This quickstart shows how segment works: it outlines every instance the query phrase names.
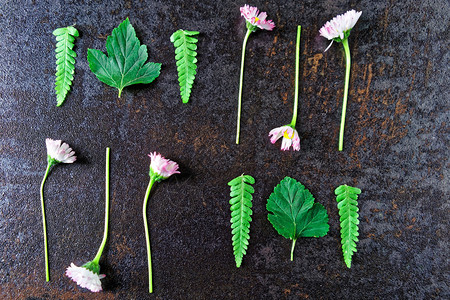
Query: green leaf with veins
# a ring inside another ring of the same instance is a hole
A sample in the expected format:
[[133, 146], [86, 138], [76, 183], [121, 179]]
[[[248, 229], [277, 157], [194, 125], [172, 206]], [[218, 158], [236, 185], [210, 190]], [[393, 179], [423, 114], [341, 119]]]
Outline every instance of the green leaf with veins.
[[171, 37], [170, 36], [170, 41], [174, 44], [176, 57], [175, 55], [178, 74], [178, 78], [180, 86], [180, 91], [183, 104], [184, 103], [188, 103], [193, 83], [195, 78], [197, 66], [196, 64], [197, 62], [197, 51], [196, 53], [198, 39], [192, 36], [200, 34], [196, 31], [181, 30], [181, 29], [173, 33]]
[[146, 45], [140, 45], [140, 41], [137, 37], [134, 29], [127, 17], [118, 27], [113, 30], [111, 36], [107, 37], [106, 46], [108, 56], [96, 49], [88, 49], [88, 53], [87, 57], [91, 71], [95, 74], [98, 79], [110, 86], [117, 88], [119, 91], [119, 98], [124, 87], [135, 84], [146, 84], [150, 83], [160, 75], [161, 63], [155, 63], [149, 62], [145, 64], [148, 57]]
[[356, 245], [359, 236], [358, 229], [359, 219], [357, 203], [358, 196], [361, 192], [361, 189], [345, 185], [342, 185], [335, 189], [337, 204], [339, 210], [341, 229], [341, 241], [344, 260], [349, 269], [351, 266], [351, 262], [354, 252], [357, 252]]
[[314, 197], [301, 183], [290, 177], [285, 177], [275, 188], [273, 193], [269, 197], [266, 207], [269, 212], [268, 219], [279, 234], [286, 238], [293, 240], [291, 251], [291, 262], [293, 259], [293, 254], [296, 241], [299, 237], [321, 237], [326, 235], [329, 229], [328, 220], [328, 215], [326, 210], [320, 203], [314, 203]]
[[235, 178], [228, 183], [230, 187], [230, 196], [231, 198], [229, 202], [231, 206], [231, 214], [232, 242], [235, 258], [236, 266], [239, 268], [242, 262], [243, 257], [246, 253], [249, 242], [250, 236], [249, 236], [252, 211], [252, 195], [254, 192], [254, 188], [250, 185], [255, 183], [255, 180], [252, 176], [243, 174]]
[[53, 31], [53, 34], [56, 38], [56, 62], [57, 66], [56, 71], [55, 89], [57, 97], [57, 106], [61, 106], [65, 100], [68, 93], [74, 77], [75, 59], [77, 55], [73, 49], [75, 38], [79, 36], [77, 29], [72, 26], [61, 28], [59, 28]]

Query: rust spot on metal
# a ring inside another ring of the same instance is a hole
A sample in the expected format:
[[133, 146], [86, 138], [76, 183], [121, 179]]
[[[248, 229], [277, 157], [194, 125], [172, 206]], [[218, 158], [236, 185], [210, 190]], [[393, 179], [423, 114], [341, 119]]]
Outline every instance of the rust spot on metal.
[[110, 251], [114, 254], [110, 254], [112, 261], [121, 261], [124, 257], [128, 255], [132, 257], [135, 257], [136, 255], [135, 251], [130, 247], [127, 245], [127, 241], [125, 236], [118, 236], [118, 238], [122, 240], [118, 243], [115, 243], [114, 251]]
[[273, 46], [268, 50], [267, 56], [271, 57], [275, 55], [276, 55], [276, 51], [275, 44], [276, 44], [278, 39], [278, 35], [275, 35], [274, 38], [273, 42]]
[[[316, 74], [318, 71], [318, 66], [323, 64], [319, 61], [323, 58], [323, 54], [322, 53], [318, 53], [311, 57], [307, 58], [306, 62], [306, 66], [307, 64], [308, 68], [305, 67], [303, 72], [303, 76], [305, 77], [310, 75], [312, 74]], [[326, 68], [326, 65], [322, 67]]]
[[281, 97], [283, 101], [283, 104], [287, 104], [288, 94], [286, 91], [285, 93], [281, 93]]

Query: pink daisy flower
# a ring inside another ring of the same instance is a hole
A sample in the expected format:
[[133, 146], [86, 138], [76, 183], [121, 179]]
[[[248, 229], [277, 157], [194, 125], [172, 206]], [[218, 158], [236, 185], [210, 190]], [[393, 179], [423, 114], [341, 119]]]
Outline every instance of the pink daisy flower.
[[71, 264], [66, 270], [65, 274], [80, 286], [88, 289], [93, 292], [98, 292], [102, 291], [100, 279], [107, 277], [103, 274], [97, 274], [90, 270], [86, 268], [76, 266], [73, 262]]
[[46, 139], [47, 154], [50, 158], [55, 160], [59, 163], [72, 163], [76, 161], [76, 159], [75, 152], [70, 148], [68, 144], [64, 143], [61, 144], [62, 140], [53, 140], [49, 138]]
[[300, 150], [300, 139], [298, 133], [295, 129], [288, 125], [283, 126], [272, 129], [269, 133], [269, 136], [271, 136], [271, 143], [274, 144], [279, 138], [283, 137], [282, 141], [281, 150], [285, 151], [288, 150], [292, 146], [293, 150], [298, 151]]
[[[363, 12], [358, 12], [354, 10], [350, 10], [344, 14], [336, 16], [332, 20], [327, 22], [319, 31], [321, 36], [325, 37], [329, 40], [335, 40], [339, 42], [347, 38], [350, 33], [350, 31], [355, 25], [362, 13]], [[332, 41], [325, 51], [327, 51], [332, 44]]]
[[272, 31], [275, 26], [274, 22], [271, 20], [266, 20], [267, 16], [267, 12], [263, 12], [259, 13], [257, 7], [253, 7], [248, 5], [244, 5], [244, 6], [240, 8], [241, 14], [245, 19], [248, 22], [253, 26], [255, 26], [261, 29]]
[[362, 13], [351, 9], [344, 14], [336, 16], [336, 17], [326, 23], [319, 31], [320, 35], [332, 41], [325, 50], [326, 51], [330, 48], [334, 41], [342, 43], [345, 52], [346, 60], [346, 67], [344, 91], [339, 137], [338, 148], [339, 151], [343, 151], [343, 144], [345, 124], [345, 118], [348, 96], [348, 91], [350, 75], [351, 61], [350, 49], [349, 46], [348, 39], [351, 30], [355, 25]]
[[178, 170], [179, 167], [177, 163], [161, 156], [161, 154], [155, 152], [148, 155], [151, 159], [150, 171], [150, 175], [153, 174], [158, 176], [159, 177], [158, 181], [164, 179], [166, 179], [172, 175], [176, 173], [180, 173]]

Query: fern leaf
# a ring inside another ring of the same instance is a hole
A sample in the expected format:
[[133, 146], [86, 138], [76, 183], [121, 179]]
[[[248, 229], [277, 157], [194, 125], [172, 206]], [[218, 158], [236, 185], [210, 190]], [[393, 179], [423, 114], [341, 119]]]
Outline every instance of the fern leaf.
[[180, 90], [182, 101], [183, 103], [187, 103], [189, 100], [193, 83], [195, 78], [197, 66], [197, 57], [196, 59], [197, 51], [196, 53], [197, 46], [196, 44], [198, 39], [191, 37], [200, 33], [196, 31], [189, 31], [180, 29], [173, 33], [169, 40], [174, 44], [175, 50], [175, 56], [178, 74], [178, 78], [180, 86]]
[[341, 228], [341, 241], [344, 260], [349, 269], [351, 266], [351, 260], [354, 252], [357, 252], [356, 245], [359, 236], [358, 229], [359, 219], [357, 203], [358, 196], [361, 192], [361, 190], [357, 188], [345, 185], [340, 185], [335, 191], [339, 211]]
[[75, 38], [79, 36], [78, 30], [71, 26], [63, 28], [59, 28], [53, 31], [53, 33], [56, 37], [56, 66], [57, 64], [56, 73], [55, 87], [57, 98], [57, 106], [61, 106], [63, 103], [69, 90], [73, 80], [74, 69], [76, 53], [73, 50]]
[[254, 192], [254, 188], [249, 184], [254, 184], [256, 180], [251, 176], [242, 174], [242, 175], [232, 180], [228, 183], [231, 191], [230, 194], [231, 199], [229, 202], [231, 206], [231, 213], [232, 243], [235, 257], [236, 265], [239, 268], [242, 262], [243, 257], [246, 253], [248, 245], [250, 226], [252, 211], [252, 195]]

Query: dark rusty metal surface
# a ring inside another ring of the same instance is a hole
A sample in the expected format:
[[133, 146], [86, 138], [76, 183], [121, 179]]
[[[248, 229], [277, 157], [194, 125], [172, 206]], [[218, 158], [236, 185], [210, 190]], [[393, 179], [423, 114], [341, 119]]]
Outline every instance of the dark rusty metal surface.
[[[241, 140], [241, 146], [234, 145], [240, 54], [245, 28], [238, 9], [245, 2], [225, 1], [1, 1], [0, 10], [0, 299], [411, 299], [449, 298], [448, 276], [449, 122], [449, 1], [256, 1], [251, 3], [267, 13], [277, 26], [273, 32], [258, 32], [250, 37], [247, 49]], [[150, 61], [163, 63], [161, 75], [153, 84], [125, 88], [119, 100], [116, 91], [97, 80], [89, 69], [86, 57], [87, 48], [105, 49], [105, 37], [128, 16], [142, 43], [148, 45]], [[286, 175], [302, 181], [329, 213], [331, 228], [327, 237], [297, 241], [294, 263], [289, 260], [290, 242], [278, 235], [267, 220], [265, 204], [274, 186]], [[244, 172], [255, 177], [254, 211], [249, 249], [240, 269], [236, 269], [232, 252], [227, 181]], [[328, 42], [317, 33], [325, 21], [352, 8], [364, 11], [349, 39], [353, 57], [344, 151], [339, 154], [337, 144], [345, 64], [341, 45], [337, 44], [323, 54]], [[95, 295], [79, 287], [62, 274], [70, 262], [83, 263], [94, 257], [103, 233], [105, 147], [111, 146], [111, 202], [110, 237], [101, 262], [104, 292]], [[360, 187], [360, 239], [351, 270], [344, 266], [340, 246], [339, 221], [333, 190], [342, 183]], [[78, 55], [73, 87], [63, 107], [57, 107], [53, 89], [55, 62], [53, 29], [75, 23], [80, 33], [75, 49]], [[149, 152], [156, 151], [180, 163], [182, 173], [156, 186], [149, 201], [149, 219], [153, 254], [155, 294], [148, 296], [146, 257], [141, 207], [148, 180]], [[181, 104], [171, 34], [179, 28], [200, 31], [198, 72], [189, 104]], [[38, 188], [46, 167], [45, 138], [63, 139], [73, 147], [79, 158], [74, 165], [59, 165], [52, 170], [45, 188], [51, 275], [50, 283], [44, 281], [42, 230]], [[269, 142], [268, 131], [290, 121], [294, 86], [295, 37], [297, 24], [302, 25], [300, 96], [298, 128], [301, 138], [301, 152], [283, 152]]]

